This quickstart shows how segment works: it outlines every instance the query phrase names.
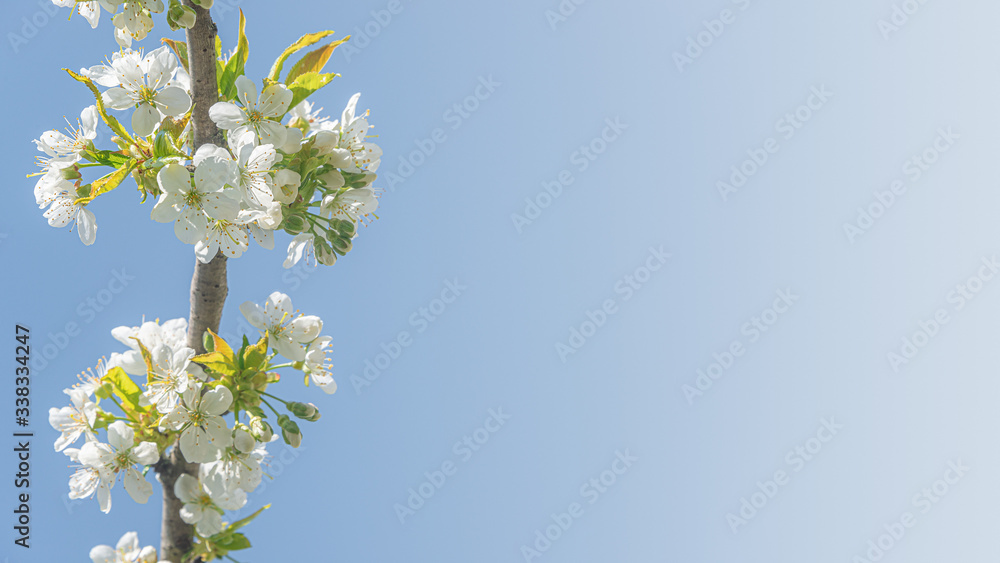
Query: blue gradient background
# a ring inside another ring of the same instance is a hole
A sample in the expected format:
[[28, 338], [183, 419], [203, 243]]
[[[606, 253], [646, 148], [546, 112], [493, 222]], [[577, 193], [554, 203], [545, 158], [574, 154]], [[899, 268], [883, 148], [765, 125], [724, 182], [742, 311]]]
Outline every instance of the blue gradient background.
[[[281, 395], [318, 403], [325, 416], [304, 428], [304, 446], [294, 454], [273, 446], [275, 479], [246, 508], [274, 505], [246, 530], [255, 547], [234, 557], [241, 561], [523, 561], [522, 548], [573, 502], [583, 502], [584, 514], [535, 561], [854, 562], [906, 510], [917, 522], [881, 559], [900, 562], [985, 561], [1000, 555], [998, 368], [1000, 278], [958, 312], [946, 296], [1000, 249], [996, 194], [1000, 52], [993, 41], [1000, 8], [994, 1], [928, 2], [886, 41], [877, 23], [892, 16], [893, 1], [749, 2], [746, 10], [731, 2], [585, 2], [553, 30], [545, 17], [553, 2], [404, 2], [402, 11], [350, 61], [341, 47], [329, 67], [344, 76], [313, 98], [334, 117], [357, 90], [385, 149], [380, 181], [438, 127], [448, 136], [412, 175], [382, 197], [378, 221], [363, 231], [352, 253], [331, 269], [283, 271], [283, 252], [254, 249], [229, 265], [230, 293], [222, 331], [239, 331], [238, 304], [282, 290], [306, 313], [322, 315], [334, 340], [338, 393], [330, 398], [289, 381]], [[93, 65], [115, 49], [106, 15], [97, 33], [61, 13], [15, 54], [9, 40], [40, 7], [25, 1], [8, 7], [4, 31], [6, 212], [0, 222], [5, 326], [30, 325], [36, 349], [72, 320], [86, 330], [33, 378], [32, 550], [12, 547], [11, 438], [0, 439], [0, 556], [16, 562], [85, 560], [89, 549], [136, 529], [143, 544], [158, 545], [160, 502], [138, 507], [118, 484], [111, 515], [100, 514], [96, 501], [67, 503], [67, 458], [53, 452], [45, 414], [80, 371], [121, 347], [108, 334], [117, 325], [186, 316], [193, 252], [140, 208], [128, 184], [91, 206], [99, 221], [97, 244], [83, 248], [75, 233], [47, 227], [31, 196], [32, 140], [89, 104], [88, 93], [57, 69]], [[280, 50], [304, 32], [327, 28], [356, 35], [387, 2], [243, 2], [252, 47], [248, 75], [263, 76]], [[739, 191], [723, 203], [715, 185], [775, 132], [775, 123], [822, 84], [835, 94]], [[953, 147], [852, 245], [842, 228], [898, 177], [906, 160], [929, 146], [942, 126], [961, 135]], [[739, 329], [788, 287], [801, 299], [692, 405], [681, 390], [735, 340], [748, 341]], [[492, 407], [512, 416], [404, 525], [392, 509], [444, 462], [458, 460], [452, 445], [481, 426]], [[886, 357], [941, 307], [952, 317], [909, 364], [894, 373]], [[562, 362], [554, 347], [609, 297], [621, 308], [579, 351]], [[725, 518], [779, 469], [791, 473], [791, 480], [735, 535]], [[356, 393], [350, 379], [404, 329], [415, 342], [371, 385]], [[681, 73], [671, 57], [727, 7], [737, 19]], [[576, 180], [520, 234], [510, 219], [566, 168]], [[577, 170], [570, 156], [617, 116], [630, 127], [584, 172]], [[469, 289], [420, 335], [408, 319], [455, 278]], [[614, 286], [646, 261], [649, 247], [662, 245], [673, 257], [629, 301]], [[844, 427], [799, 473], [791, 471], [785, 454], [814, 436], [826, 416]], [[592, 506], [579, 491], [626, 449], [639, 460]], [[76, 308], [105, 287], [117, 268], [137, 278], [90, 324]], [[972, 469], [924, 515], [911, 501], [959, 459]], [[456, 130], [444, 115], [490, 75], [502, 85]], [[227, 50], [234, 44], [237, 16], [220, 0], [214, 12]], [[0, 392], [3, 428], [13, 427], [12, 380]]]

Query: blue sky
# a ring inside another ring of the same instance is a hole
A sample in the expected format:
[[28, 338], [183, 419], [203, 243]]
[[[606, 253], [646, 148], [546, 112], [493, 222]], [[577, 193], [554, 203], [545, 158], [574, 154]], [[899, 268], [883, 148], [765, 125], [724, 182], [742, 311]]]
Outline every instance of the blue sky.
[[[334, 117], [358, 90], [384, 149], [379, 219], [363, 229], [350, 254], [331, 268], [282, 270], [287, 234], [272, 253], [256, 247], [229, 265], [230, 292], [221, 331], [240, 332], [239, 304], [283, 290], [304, 313], [321, 315], [334, 342], [335, 396], [282, 382], [282, 395], [318, 404], [324, 418], [304, 427], [302, 449], [273, 448], [272, 481], [252, 496], [247, 509], [273, 504], [247, 531], [254, 549], [235, 555], [241, 561], [284, 561], [289, 554], [320, 561], [858, 561], [981, 560], [996, 553], [998, 444], [996, 323], [1000, 294], [990, 265], [997, 254], [996, 187], [998, 52], [991, 40], [1000, 8], [992, 3], [839, 2], [561, 2], [542, 2], [277, 2], [217, 0], [216, 19], [226, 49], [234, 46], [238, 5], [247, 13], [251, 77], [263, 77], [277, 53], [303, 33], [327, 28], [355, 38], [333, 55], [329, 68], [343, 75], [313, 98]], [[96, 501], [68, 502], [66, 458], [54, 452], [45, 414], [80, 372], [121, 347], [109, 334], [115, 326], [186, 316], [193, 252], [148, 215], [127, 183], [92, 206], [100, 225], [95, 246], [84, 247], [73, 232], [49, 228], [32, 202], [33, 138], [79, 114], [90, 94], [58, 69], [95, 65], [116, 49], [107, 19], [93, 32], [82, 19], [48, 16], [41, 1], [9, 6], [4, 31], [6, 213], [0, 222], [5, 326], [30, 325], [36, 354], [50, 341], [61, 349], [32, 376], [32, 549], [14, 549], [7, 521], [0, 552], [12, 562], [84, 560], [89, 549], [136, 529], [143, 544], [158, 544], [160, 502], [136, 506], [118, 486], [111, 515], [100, 514]], [[399, 509], [422, 485], [428, 499], [401, 518]], [[9, 430], [0, 441], [3, 472], [13, 468]], [[10, 506], [15, 490], [6, 476], [0, 493]]]

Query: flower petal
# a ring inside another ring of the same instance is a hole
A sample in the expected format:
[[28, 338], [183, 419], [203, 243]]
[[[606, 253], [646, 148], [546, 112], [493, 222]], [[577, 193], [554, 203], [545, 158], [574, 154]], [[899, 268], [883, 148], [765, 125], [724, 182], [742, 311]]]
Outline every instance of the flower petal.
[[224, 413], [232, 405], [233, 397], [232, 393], [226, 386], [219, 386], [206, 393], [202, 399], [200, 410], [206, 414], [218, 416]]
[[186, 504], [195, 502], [200, 494], [201, 490], [201, 486], [196, 478], [190, 475], [182, 474], [175, 483], [174, 489], [174, 493], [177, 498]]
[[175, 117], [183, 114], [189, 110], [192, 102], [188, 93], [176, 86], [170, 86], [157, 93], [155, 97], [155, 102], [157, 109], [168, 116]]
[[144, 137], [150, 135], [161, 120], [161, 114], [152, 104], [146, 103], [142, 103], [137, 107], [132, 116], [132, 127], [136, 134]]
[[235, 104], [230, 102], [218, 102], [211, 107], [209, 113], [211, 118], [219, 128], [226, 130], [231, 130], [238, 127], [247, 121], [246, 116], [241, 108]]

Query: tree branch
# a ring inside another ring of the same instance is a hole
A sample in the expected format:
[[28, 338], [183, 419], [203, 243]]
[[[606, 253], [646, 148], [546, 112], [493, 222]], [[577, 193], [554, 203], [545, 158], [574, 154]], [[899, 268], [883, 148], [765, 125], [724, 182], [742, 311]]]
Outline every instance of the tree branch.
[[[209, 116], [209, 108], [218, 101], [218, 93], [215, 48], [217, 29], [208, 11], [183, 0], [184, 4], [193, 8], [197, 15], [196, 25], [186, 31], [189, 66], [188, 70], [191, 76], [193, 108], [191, 120], [194, 150], [206, 143], [222, 144], [222, 135]], [[206, 329], [218, 330], [228, 289], [226, 271], [226, 257], [219, 253], [208, 265], [196, 260], [190, 291], [190, 313], [188, 326], [187, 345], [198, 353], [204, 353], [203, 336]], [[183, 504], [174, 494], [174, 484], [182, 474], [197, 475], [199, 465], [185, 462], [178, 447], [174, 447], [169, 457], [157, 464], [156, 470], [163, 488], [163, 515], [162, 519], [160, 559], [180, 563], [184, 563], [184, 556], [193, 546], [194, 528], [182, 521], [179, 512]]]

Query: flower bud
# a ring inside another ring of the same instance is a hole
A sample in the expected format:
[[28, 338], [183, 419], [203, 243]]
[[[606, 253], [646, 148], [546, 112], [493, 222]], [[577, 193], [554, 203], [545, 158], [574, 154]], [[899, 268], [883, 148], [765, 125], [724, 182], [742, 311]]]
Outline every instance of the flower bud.
[[63, 179], [70, 181], [81, 179], [82, 175], [79, 170], [76, 166], [71, 166], [60, 170], [60, 173]]
[[301, 216], [295, 215], [290, 215], [284, 219], [282, 226], [289, 234], [298, 234], [306, 230], [306, 222]]
[[313, 147], [322, 155], [331, 153], [336, 147], [340, 141], [339, 134], [328, 130], [319, 130], [314, 137], [314, 143]]
[[192, 8], [186, 6], [182, 6], [177, 0], [171, 0], [169, 8], [167, 12], [167, 19], [171, 29], [175, 30], [181, 28], [189, 29], [194, 26], [196, 19], [196, 14]]
[[300, 433], [292, 433], [282, 428], [282, 434], [283, 438], [287, 444], [294, 448], [298, 448], [301, 444], [302, 437]]
[[325, 238], [314, 238], [314, 251], [318, 263], [329, 266], [334, 265], [337, 259], [337, 255]]
[[293, 203], [298, 195], [298, 189], [301, 184], [301, 177], [297, 172], [286, 169], [280, 169], [274, 175], [274, 183], [276, 188], [273, 193], [274, 200], [282, 203], [289, 204]]
[[345, 180], [340, 171], [334, 169], [319, 176], [318, 179], [323, 182], [328, 189], [338, 189], [345, 185]]
[[270, 442], [273, 437], [273, 431], [270, 425], [260, 417], [255, 416], [251, 418], [249, 425], [251, 435], [255, 437], [258, 441], [266, 443]]
[[278, 423], [282, 430], [283, 440], [294, 448], [298, 448], [301, 443], [301, 433], [297, 424], [286, 415], [280, 415], [278, 418]]
[[377, 177], [377, 175], [373, 173], [369, 172], [365, 172], [356, 179], [349, 183], [349, 187], [356, 189], [367, 187], [372, 184]]
[[344, 219], [337, 222], [337, 230], [344, 234], [349, 236], [353, 235], [356, 231], [356, 226], [353, 222], [349, 220]]
[[242, 453], [248, 453], [254, 450], [256, 446], [256, 441], [252, 435], [246, 430], [242, 428], [237, 428], [234, 433], [234, 445], [235, 449]]
[[311, 403], [290, 402], [286, 405], [290, 412], [299, 418], [307, 421], [314, 422], [320, 419], [321, 415], [317, 407]]
[[349, 252], [352, 248], [352, 243], [349, 239], [343, 238], [337, 238], [335, 239], [331, 239], [330, 242], [334, 250], [339, 254], [343, 255]]

